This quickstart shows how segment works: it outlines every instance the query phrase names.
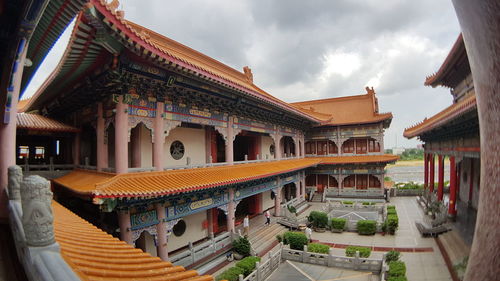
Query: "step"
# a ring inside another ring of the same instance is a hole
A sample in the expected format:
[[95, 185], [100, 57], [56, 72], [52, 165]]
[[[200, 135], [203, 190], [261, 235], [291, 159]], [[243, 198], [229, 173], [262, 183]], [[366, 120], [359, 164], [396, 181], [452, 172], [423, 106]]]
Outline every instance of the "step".
[[455, 264], [462, 261], [464, 257], [468, 255], [469, 251], [468, 247], [465, 244], [460, 237], [456, 236], [459, 235], [451, 231], [440, 236], [439, 238], [450, 259], [453, 264]]
[[225, 253], [221, 255], [212, 259], [206, 263], [198, 267], [194, 268], [200, 275], [204, 275], [205, 274], [213, 268], [227, 261], [226, 254], [227, 253]]
[[285, 233], [287, 230], [286, 228], [275, 231], [269, 238], [270, 239], [263, 240], [267, 242], [265, 242], [258, 244], [258, 246], [254, 248], [257, 253], [261, 253], [264, 250], [268, 248], [269, 248], [270, 245], [276, 242], [277, 242], [276, 235]]
[[264, 228], [260, 230], [251, 237], [250, 238], [250, 242], [253, 243], [257, 242], [270, 233], [273, 233], [276, 229], [280, 229], [281, 227], [281, 225], [275, 224]]
[[261, 235], [256, 239], [255, 238], [253, 243], [257, 244], [260, 243], [264, 243], [268, 241], [271, 241], [277, 238], [275, 238], [277, 234], [286, 229], [283, 227], [279, 226], [274, 228], [273, 228], [266, 232], [265, 234]]

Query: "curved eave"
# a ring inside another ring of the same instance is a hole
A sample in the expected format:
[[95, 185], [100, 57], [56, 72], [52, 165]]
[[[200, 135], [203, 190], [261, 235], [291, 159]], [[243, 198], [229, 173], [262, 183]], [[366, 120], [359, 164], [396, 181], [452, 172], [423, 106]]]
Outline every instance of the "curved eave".
[[182, 69], [186, 69], [196, 75], [200, 77], [216, 83], [221, 84], [228, 88], [236, 90], [287, 111], [306, 119], [315, 123], [320, 123], [321, 120], [303, 113], [286, 103], [276, 98], [271, 98], [262, 94], [255, 90], [251, 89], [247, 86], [217, 75], [207, 70], [178, 58], [161, 49], [143, 36], [139, 34], [129, 25], [123, 20], [118, 18], [115, 11], [112, 11], [110, 7], [102, 0], [91, 0], [91, 2], [105, 18], [104, 22], [109, 25], [111, 29], [115, 30], [126, 42], [139, 44], [135, 48], [140, 47], [142, 53], [157, 61], [161, 64], [168, 65]]
[[425, 119], [421, 122], [413, 126], [408, 128], [404, 130], [403, 136], [409, 139], [421, 135], [439, 127], [469, 111], [473, 110], [477, 110], [476, 98], [474, 94], [472, 96], [465, 99], [448, 107], [442, 111], [431, 117]]
[[392, 113], [384, 113], [372, 119], [368, 120], [364, 120], [358, 121], [360, 120], [355, 120], [347, 122], [335, 122], [335, 120], [327, 121], [323, 122], [318, 126], [339, 126], [352, 125], [365, 124], [369, 124], [381, 122], [384, 122], [384, 128], [390, 127], [389, 126], [393, 118]]
[[447, 85], [443, 80], [453, 69], [460, 58], [466, 51], [463, 39], [461, 32], [445, 60], [436, 73], [426, 78], [424, 85], [427, 86], [438, 87], [436, 86], [442, 85], [447, 87], [451, 87], [451, 85]]
[[32, 64], [31, 67], [24, 68], [21, 86], [21, 93], [23, 92], [35, 73], [50, 50], [69, 24], [87, 1], [88, 0], [51, 0], [47, 6], [34, 31], [29, 43], [26, 57], [31, 60]]

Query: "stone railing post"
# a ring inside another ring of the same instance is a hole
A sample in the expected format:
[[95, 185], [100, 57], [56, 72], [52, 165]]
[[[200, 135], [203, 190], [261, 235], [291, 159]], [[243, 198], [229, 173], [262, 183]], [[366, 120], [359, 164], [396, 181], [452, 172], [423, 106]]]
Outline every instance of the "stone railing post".
[[360, 255], [359, 251], [356, 251], [354, 259], [354, 270], [358, 270], [360, 265], [361, 265], [361, 262]]
[[39, 176], [35, 175], [26, 177], [22, 182], [21, 187], [21, 193], [22, 209], [23, 213], [22, 218], [22, 222], [25, 234], [27, 246], [39, 247], [48, 246], [55, 243], [55, 238], [53, 224], [53, 217], [51, 205], [52, 195], [53, 195], [50, 189], [50, 182]]
[[21, 200], [20, 186], [23, 179], [22, 178], [23, 174], [22, 173], [22, 169], [21, 167], [16, 165], [17, 166], [10, 166], [8, 169], [8, 194], [9, 200]]
[[308, 249], [307, 245], [304, 245], [304, 247], [302, 255], [302, 261], [303, 263], [307, 263], [308, 262], [307, 257], [307, 253]]
[[[241, 274], [239, 274], [238, 279], [239, 281], [243, 281], [244, 280], [244, 276]], [[257, 280], [259, 280], [258, 278]]]
[[191, 257], [191, 264], [194, 264], [195, 262], [195, 253], [193, 245], [191, 241], [189, 242], [189, 246]]
[[328, 267], [333, 267], [334, 265], [334, 250], [335, 249], [331, 248], [330, 247], [328, 255], [328, 259], [327, 263]]
[[[260, 264], [261, 263], [257, 261], [255, 265], [255, 266], [257, 273], [257, 277], [256, 275], [257, 279], [255, 279], [259, 281], [263, 279], [262, 276], [262, 272]], [[269, 262], [271, 263], [271, 259]]]

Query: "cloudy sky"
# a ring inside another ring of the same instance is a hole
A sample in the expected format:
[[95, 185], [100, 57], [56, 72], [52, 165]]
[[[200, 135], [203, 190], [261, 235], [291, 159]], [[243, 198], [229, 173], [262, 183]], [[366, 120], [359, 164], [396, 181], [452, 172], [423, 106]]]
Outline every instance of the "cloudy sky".
[[[419, 141], [405, 139], [402, 135], [404, 128], [436, 113], [451, 104], [451, 96], [446, 88], [432, 88], [423, 86], [425, 77], [437, 71], [460, 32], [459, 27], [451, 1], [443, 0], [313, 0], [309, 1], [297, 0], [191, 0], [175, 1], [153, 0], [120, 0], [121, 7], [125, 12], [125, 18], [187, 45], [239, 70], [248, 65], [252, 70], [256, 84], [275, 96], [288, 102], [363, 94], [365, 86], [373, 86], [377, 93], [381, 112], [392, 112], [394, 116], [391, 126], [386, 132], [385, 142], [386, 148], [397, 146], [414, 147]], [[68, 29], [46, 59], [24, 96], [28, 97], [36, 90], [55, 66], [64, 50], [69, 34]]]

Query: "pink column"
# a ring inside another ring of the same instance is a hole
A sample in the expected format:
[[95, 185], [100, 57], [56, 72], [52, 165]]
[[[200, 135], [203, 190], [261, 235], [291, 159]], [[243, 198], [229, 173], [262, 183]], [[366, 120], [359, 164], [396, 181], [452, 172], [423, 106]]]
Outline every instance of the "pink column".
[[119, 210], [118, 213], [118, 222], [120, 230], [120, 240], [121, 240], [131, 245], [133, 245], [131, 228], [130, 214], [128, 210]]
[[442, 201], [443, 199], [444, 179], [444, 159], [442, 155], [438, 155], [438, 186], [437, 197], [438, 201]]
[[[10, 95], [11, 100], [10, 111], [5, 107], [5, 114], [2, 109], [0, 125], [0, 205], [0, 217], [7, 217], [7, 203], [8, 199], [4, 190], [7, 190], [8, 178], [8, 167], [16, 164], [16, 131], [17, 107], [20, 91], [20, 87], [28, 45], [24, 38], [20, 43], [18, 56], [15, 62], [16, 66], [13, 75], [13, 89], [7, 89], [7, 95]], [[8, 75], [6, 72], [1, 75]]]
[[226, 162], [232, 165], [234, 160], [233, 140], [234, 140], [233, 120], [233, 118], [231, 115], [229, 118], [227, 130], [225, 148], [225, 152]]
[[275, 159], [277, 160], [281, 160], [281, 142], [280, 144], [281, 138], [282, 136], [280, 134], [276, 134], [274, 137], [275, 149]]
[[164, 102], [157, 102], [157, 109], [156, 116], [154, 122], [154, 137], [153, 152], [153, 156], [154, 166], [157, 171], [163, 171], [164, 165], [164, 143], [165, 139], [164, 134], [164, 124], [162, 115], [164, 111]]
[[429, 170], [429, 161], [428, 163], [429, 158], [427, 153], [424, 153], [424, 189], [427, 189], [428, 185], [428, 181], [429, 175], [428, 176]]
[[277, 187], [275, 190], [275, 202], [274, 215], [276, 216], [280, 216], [281, 214], [281, 192], [282, 190], [281, 181], [278, 177], [277, 183]]
[[159, 223], [156, 225], [157, 235], [157, 240], [156, 244], [157, 246], [157, 250], [158, 258], [159, 256], [162, 260], [166, 261], [168, 260], [167, 239], [166, 222], [164, 222], [166, 218], [165, 208], [163, 204], [157, 203], [155, 206]]
[[76, 165], [80, 165], [80, 143], [81, 139], [80, 137], [80, 133], [75, 133], [73, 141], [73, 164]]
[[297, 199], [300, 198], [300, 181], [296, 181], [295, 184], [296, 195], [295, 196]]
[[230, 188], [228, 189], [229, 195], [229, 200], [227, 210], [227, 231], [230, 232], [234, 232], [235, 224], [235, 210], [234, 193], [234, 189]]
[[303, 135], [301, 138], [301, 158], [304, 158], [305, 156], [305, 138]]
[[116, 106], [115, 121], [115, 161], [116, 173], [119, 174], [128, 173], [128, 114], [127, 112], [128, 108], [127, 104], [123, 103], [123, 96], [119, 96], [119, 101]]
[[205, 132], [205, 163], [209, 163], [216, 162], [216, 159], [212, 159], [212, 161], [210, 161], [210, 158], [212, 154], [212, 145], [211, 147], [212, 141], [212, 132], [211, 127], [205, 126], [204, 130]]
[[97, 148], [97, 171], [101, 171], [108, 166], [107, 159], [107, 149], [105, 143], [105, 121], [103, 117], [103, 106], [102, 102], [97, 102], [97, 124], [96, 128]]

